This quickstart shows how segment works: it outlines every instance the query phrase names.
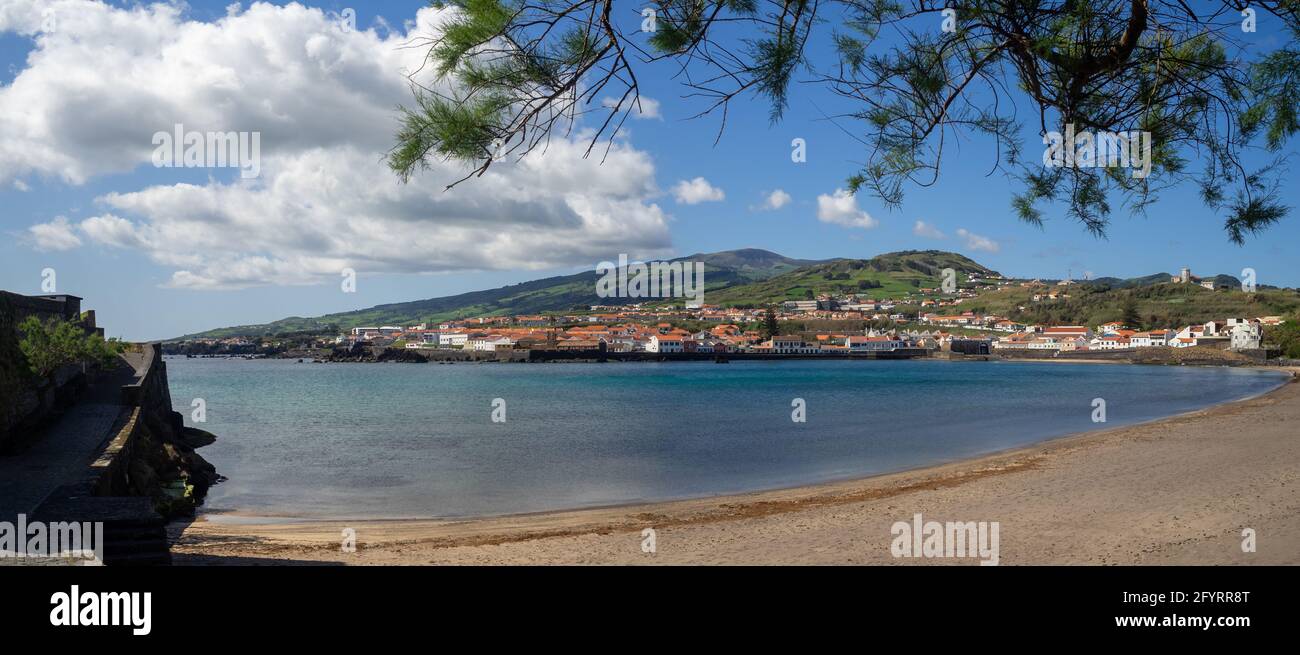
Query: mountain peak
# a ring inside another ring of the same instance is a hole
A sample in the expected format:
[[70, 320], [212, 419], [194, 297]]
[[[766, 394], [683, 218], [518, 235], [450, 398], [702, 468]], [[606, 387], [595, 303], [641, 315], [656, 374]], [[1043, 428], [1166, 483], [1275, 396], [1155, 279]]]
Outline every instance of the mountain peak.
[[774, 252], [757, 248], [744, 248], [708, 253], [697, 253], [681, 258], [682, 260], [701, 261], [707, 265], [733, 269], [760, 269], [783, 268], [787, 269], [819, 262], [821, 260], [801, 260], [789, 258]]

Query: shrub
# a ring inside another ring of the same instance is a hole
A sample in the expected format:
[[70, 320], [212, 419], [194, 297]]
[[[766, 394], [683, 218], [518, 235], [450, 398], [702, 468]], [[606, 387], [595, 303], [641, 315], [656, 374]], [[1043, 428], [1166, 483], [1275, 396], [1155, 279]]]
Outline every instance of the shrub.
[[95, 333], [88, 334], [75, 322], [53, 319], [42, 321], [34, 316], [29, 316], [17, 327], [21, 337], [18, 346], [26, 359], [31, 373], [42, 379], [48, 378], [53, 372], [64, 365], [77, 363], [110, 366], [124, 349], [124, 344], [117, 340], [107, 341]]
[[1280, 349], [1283, 357], [1292, 358], [1300, 358], [1300, 322], [1294, 319], [1279, 325], [1266, 328], [1264, 336], [1264, 342], [1271, 345], [1276, 344]]

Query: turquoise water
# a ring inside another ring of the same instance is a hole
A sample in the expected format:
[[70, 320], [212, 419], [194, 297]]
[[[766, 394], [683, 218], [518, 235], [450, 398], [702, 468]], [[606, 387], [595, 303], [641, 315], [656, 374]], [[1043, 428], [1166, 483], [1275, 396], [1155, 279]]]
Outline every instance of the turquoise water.
[[[1239, 369], [1042, 363], [958, 363], [938, 361], [810, 361], [559, 364], [317, 364], [283, 360], [168, 358], [173, 401], [188, 423], [216, 433], [220, 440], [201, 451], [229, 480], [211, 489], [206, 508], [275, 516], [321, 518], [459, 517], [516, 513], [713, 495], [782, 487], [902, 470], [1002, 450], [1077, 432], [1147, 421], [1261, 393], [1283, 382], [1282, 374]], [[197, 397], [206, 401], [207, 423], [193, 423], [190, 402]], [[1093, 398], [1106, 400], [1107, 423], [1093, 423]], [[793, 398], [806, 401], [806, 423], [791, 421]], [[505, 423], [493, 422], [493, 399], [505, 400]]]

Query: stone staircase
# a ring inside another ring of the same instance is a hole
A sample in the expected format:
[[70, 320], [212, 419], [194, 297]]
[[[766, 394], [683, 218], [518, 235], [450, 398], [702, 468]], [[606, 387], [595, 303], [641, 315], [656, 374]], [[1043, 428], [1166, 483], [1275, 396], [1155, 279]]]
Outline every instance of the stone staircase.
[[38, 509], [33, 519], [48, 523], [60, 521], [100, 522], [104, 523], [104, 564], [112, 566], [166, 565], [171, 564], [171, 559], [164, 518], [154, 510], [152, 500], [146, 497], [114, 497], [56, 494]]

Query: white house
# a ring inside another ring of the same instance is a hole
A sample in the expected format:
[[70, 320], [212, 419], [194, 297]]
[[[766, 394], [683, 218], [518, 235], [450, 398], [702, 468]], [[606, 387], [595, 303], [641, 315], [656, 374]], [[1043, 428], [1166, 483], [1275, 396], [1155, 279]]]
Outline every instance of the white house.
[[1103, 335], [1109, 335], [1116, 334], [1118, 331], [1127, 327], [1122, 321], [1114, 321], [1106, 323], [1097, 326], [1096, 332]]
[[1095, 338], [1091, 340], [1090, 347], [1095, 350], [1107, 350], [1126, 349], [1132, 347], [1131, 340], [1129, 337], [1118, 335], [1103, 335]]
[[1130, 338], [1130, 345], [1133, 347], [1161, 347], [1166, 346], [1169, 338], [1173, 333], [1166, 330], [1152, 330], [1145, 332], [1140, 332], [1133, 334]]
[[646, 345], [646, 352], [667, 353], [678, 353], [683, 352], [683, 340], [680, 336], [658, 335], [652, 335], [649, 341]]
[[773, 336], [771, 340], [771, 348], [770, 352], [778, 354], [816, 354], [820, 352], [820, 347], [816, 344], [806, 344], [801, 337], [795, 336]]
[[1186, 326], [1182, 328], [1175, 334], [1169, 338], [1169, 345], [1173, 346], [1174, 340], [1185, 340], [1190, 339], [1195, 346], [1195, 340], [1202, 336], [1206, 336], [1204, 325], [1194, 325], [1192, 326]]
[[1249, 349], [1258, 349], [1261, 344], [1262, 334], [1259, 325], [1248, 322], [1238, 322], [1233, 324], [1230, 330], [1230, 348], [1234, 350]]

